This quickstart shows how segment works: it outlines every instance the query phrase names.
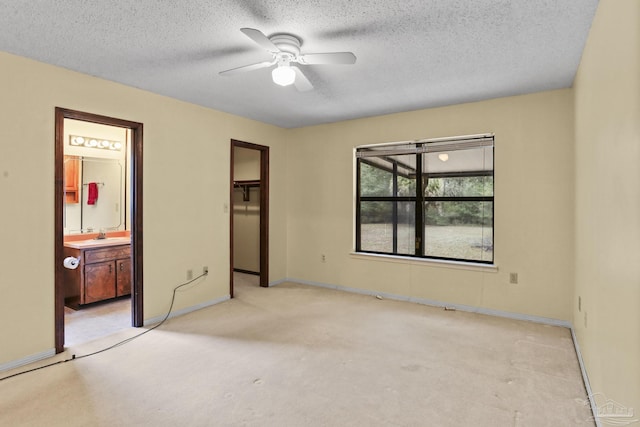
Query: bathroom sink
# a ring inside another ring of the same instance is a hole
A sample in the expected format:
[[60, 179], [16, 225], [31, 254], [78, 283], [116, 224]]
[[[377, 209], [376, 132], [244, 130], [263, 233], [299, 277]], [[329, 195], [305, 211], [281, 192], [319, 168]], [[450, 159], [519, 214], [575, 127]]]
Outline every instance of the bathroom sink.
[[65, 246], [75, 248], [77, 249], [89, 247], [106, 246], [122, 244], [127, 244], [131, 243], [130, 237], [108, 237], [104, 239], [92, 239], [79, 241], [65, 242]]

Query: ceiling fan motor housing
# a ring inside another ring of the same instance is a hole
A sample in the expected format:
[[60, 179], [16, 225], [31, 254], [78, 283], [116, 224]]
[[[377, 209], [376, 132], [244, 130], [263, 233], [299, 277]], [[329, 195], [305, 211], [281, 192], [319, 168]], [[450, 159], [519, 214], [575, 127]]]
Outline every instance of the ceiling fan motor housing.
[[268, 39], [282, 52], [290, 54], [294, 58], [300, 54], [300, 48], [301, 44], [300, 40], [296, 37], [289, 34], [275, 34]]

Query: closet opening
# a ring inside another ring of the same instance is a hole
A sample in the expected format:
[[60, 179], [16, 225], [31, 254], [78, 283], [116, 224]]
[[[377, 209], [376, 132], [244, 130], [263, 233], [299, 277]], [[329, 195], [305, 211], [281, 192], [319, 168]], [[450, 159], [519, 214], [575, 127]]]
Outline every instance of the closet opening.
[[230, 296], [234, 297], [234, 274], [257, 275], [259, 286], [268, 288], [268, 237], [269, 147], [236, 140], [231, 140], [230, 216]]

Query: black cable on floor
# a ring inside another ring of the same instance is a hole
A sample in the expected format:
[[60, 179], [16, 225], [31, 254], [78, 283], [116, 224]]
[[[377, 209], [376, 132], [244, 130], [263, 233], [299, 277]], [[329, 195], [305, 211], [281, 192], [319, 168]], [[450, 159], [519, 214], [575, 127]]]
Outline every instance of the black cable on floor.
[[60, 364], [89, 357], [107, 351], [125, 344], [161, 326], [170, 316], [174, 303], [177, 290], [192, 283], [202, 277], [208, 275], [208, 273], [204, 273], [180, 285], [174, 287], [170, 306], [168, 311], [164, 317], [159, 323], [148, 329], [132, 337], [125, 339], [110, 346], [93, 352], [88, 354], [77, 356], [75, 354], [70, 358], [20, 372], [1, 378], [0, 381], [2, 381], [28, 373]]

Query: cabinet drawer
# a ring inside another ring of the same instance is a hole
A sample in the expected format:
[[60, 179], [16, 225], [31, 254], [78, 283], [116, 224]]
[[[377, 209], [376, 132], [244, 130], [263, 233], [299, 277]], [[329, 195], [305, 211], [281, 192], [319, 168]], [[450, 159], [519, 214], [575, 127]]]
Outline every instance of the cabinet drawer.
[[105, 248], [86, 250], [85, 253], [85, 263], [88, 264], [118, 259], [131, 258], [131, 245], [119, 245], [121, 246], [116, 246]]

